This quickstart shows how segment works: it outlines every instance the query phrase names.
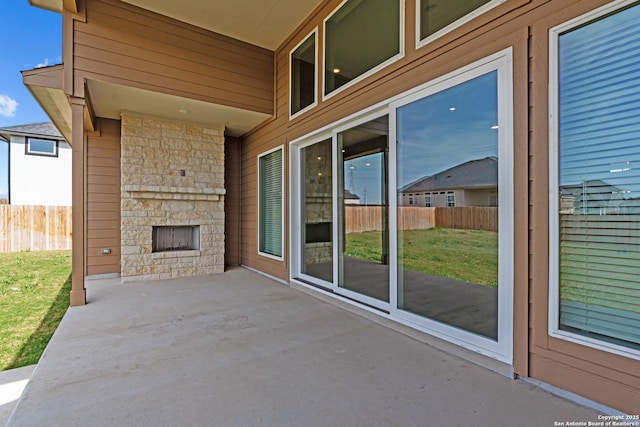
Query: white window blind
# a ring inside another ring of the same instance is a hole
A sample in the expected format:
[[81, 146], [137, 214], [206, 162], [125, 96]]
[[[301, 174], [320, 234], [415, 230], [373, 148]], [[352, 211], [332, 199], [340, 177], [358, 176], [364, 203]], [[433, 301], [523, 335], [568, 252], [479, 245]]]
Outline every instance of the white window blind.
[[283, 197], [282, 193], [283, 185], [283, 149], [278, 149], [259, 158], [259, 178], [260, 182], [259, 195], [259, 252], [281, 257], [282, 255], [283, 209]]
[[640, 348], [640, 24], [640, 6], [637, 4], [559, 35], [559, 222], [560, 254], [559, 274], [560, 302], [559, 328], [600, 340], [636, 349]]

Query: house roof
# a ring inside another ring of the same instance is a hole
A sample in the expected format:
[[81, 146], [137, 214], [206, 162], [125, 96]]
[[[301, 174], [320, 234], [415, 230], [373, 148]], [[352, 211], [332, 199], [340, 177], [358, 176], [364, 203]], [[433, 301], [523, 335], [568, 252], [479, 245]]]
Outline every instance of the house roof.
[[430, 176], [426, 176], [403, 188], [402, 193], [407, 192], [460, 189], [467, 188], [479, 188], [496, 187], [498, 184], [498, 161], [496, 157], [487, 157], [482, 159], [472, 160], [455, 166]]
[[55, 126], [50, 122], [40, 122], [38, 123], [11, 126], [0, 128], [0, 135], [4, 139], [8, 141], [12, 135], [32, 137], [51, 138], [59, 140], [65, 139]]
[[360, 200], [360, 197], [356, 194], [347, 189], [345, 189], [344, 192], [344, 199], [349, 199]]

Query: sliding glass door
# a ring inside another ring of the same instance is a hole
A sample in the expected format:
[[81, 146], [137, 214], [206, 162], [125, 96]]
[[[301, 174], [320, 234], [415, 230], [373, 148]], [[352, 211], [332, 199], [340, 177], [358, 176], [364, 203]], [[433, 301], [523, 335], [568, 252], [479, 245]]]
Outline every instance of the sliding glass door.
[[337, 185], [338, 193], [339, 239], [338, 264], [339, 279], [337, 284], [340, 292], [370, 305], [378, 306], [378, 301], [389, 302], [389, 270], [388, 187], [387, 173], [388, 167], [388, 116], [385, 115], [337, 133], [338, 175]]
[[292, 192], [296, 211], [292, 212], [293, 240], [292, 278], [372, 309], [383, 311], [393, 319], [509, 363], [512, 357], [513, 267], [513, 167], [510, 51], [506, 50], [444, 78], [415, 90], [356, 118], [350, 118], [292, 144]]

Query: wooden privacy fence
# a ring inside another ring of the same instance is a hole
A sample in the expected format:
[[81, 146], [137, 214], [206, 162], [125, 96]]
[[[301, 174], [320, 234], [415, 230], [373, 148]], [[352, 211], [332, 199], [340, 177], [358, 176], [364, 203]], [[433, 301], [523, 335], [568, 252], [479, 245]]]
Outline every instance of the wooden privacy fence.
[[[438, 207], [434, 208], [422, 207], [409, 207], [403, 206], [398, 208], [398, 229], [403, 230], [428, 229], [433, 227], [463, 229], [494, 231], [498, 231], [498, 212], [497, 207]], [[347, 233], [353, 232], [376, 231], [381, 230], [382, 220], [382, 206], [369, 206], [345, 205], [345, 221]]]
[[72, 212], [71, 207], [61, 206], [30, 206], [0, 205], [0, 252], [7, 252], [71, 249], [72, 235]]

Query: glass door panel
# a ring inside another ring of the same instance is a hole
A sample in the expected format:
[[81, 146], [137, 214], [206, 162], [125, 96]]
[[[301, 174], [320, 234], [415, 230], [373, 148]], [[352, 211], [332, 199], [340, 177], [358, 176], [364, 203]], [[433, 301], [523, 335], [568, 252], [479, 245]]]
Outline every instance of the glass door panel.
[[498, 122], [498, 73], [494, 71], [397, 108], [398, 145], [397, 150], [398, 286], [398, 308], [494, 340], [498, 339]]
[[338, 270], [339, 274], [338, 287], [375, 300], [389, 302], [389, 254], [387, 173], [388, 169], [388, 117], [384, 116], [352, 128], [338, 134], [338, 211], [339, 219]]
[[301, 273], [331, 283], [333, 282], [333, 218], [332, 163], [332, 140], [328, 139], [301, 149], [301, 219]]

